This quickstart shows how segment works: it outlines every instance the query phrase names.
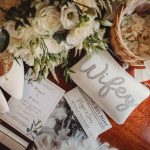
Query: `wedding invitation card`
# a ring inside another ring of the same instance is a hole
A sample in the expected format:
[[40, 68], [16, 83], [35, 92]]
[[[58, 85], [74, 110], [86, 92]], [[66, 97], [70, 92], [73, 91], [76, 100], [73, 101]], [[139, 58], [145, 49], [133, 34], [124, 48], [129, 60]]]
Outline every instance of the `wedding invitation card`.
[[[29, 138], [31, 140], [35, 139], [34, 138], [38, 133], [41, 128], [48, 118], [51, 113], [58, 103], [64, 94], [64, 90], [63, 90], [50, 81], [48, 80], [43, 81], [39, 82], [35, 82], [29, 83], [31, 77], [32, 79], [31, 73], [31, 69], [27, 74], [25, 78], [24, 93], [24, 97], [20, 100], [14, 99], [16, 98], [11, 98], [8, 103], [10, 110], [8, 113], [4, 114], [1, 115], [0, 118], [13, 127]], [[15, 84], [14, 87], [15, 89]]]
[[100, 134], [104, 132], [112, 127], [109, 121], [104, 113], [100, 107], [84, 92], [79, 88], [77, 87], [65, 94], [65, 96], [64, 96], [69, 105], [73, 111], [78, 120], [86, 133], [88, 137], [96, 139], [98, 136]]

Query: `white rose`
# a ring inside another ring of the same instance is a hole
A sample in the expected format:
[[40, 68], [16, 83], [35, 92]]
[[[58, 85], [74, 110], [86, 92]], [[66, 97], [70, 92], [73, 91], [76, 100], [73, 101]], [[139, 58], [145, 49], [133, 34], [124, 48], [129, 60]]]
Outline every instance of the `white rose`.
[[48, 39], [44, 39], [45, 45], [47, 46], [49, 54], [50, 53], [55, 53], [53, 54], [57, 53], [62, 52], [60, 51], [64, 50], [64, 42], [61, 42], [59, 45], [56, 40], [52, 38]]
[[35, 28], [35, 32], [41, 35], [52, 35], [57, 31], [60, 29], [61, 25], [60, 18], [60, 14], [56, 7], [52, 6], [48, 6], [50, 7], [45, 7], [42, 9], [40, 11], [38, 15], [35, 19], [34, 22]]
[[77, 46], [78, 45], [82, 43], [87, 37], [93, 33], [94, 25], [94, 21], [89, 21], [89, 22], [82, 26], [75, 28], [71, 30], [70, 31], [70, 32], [67, 36], [66, 40], [69, 45]]
[[79, 22], [79, 18], [77, 9], [76, 8], [73, 4], [69, 3], [68, 4], [68, 8], [66, 5], [61, 8], [61, 15], [60, 20], [62, 24], [65, 29], [71, 29], [75, 27]]

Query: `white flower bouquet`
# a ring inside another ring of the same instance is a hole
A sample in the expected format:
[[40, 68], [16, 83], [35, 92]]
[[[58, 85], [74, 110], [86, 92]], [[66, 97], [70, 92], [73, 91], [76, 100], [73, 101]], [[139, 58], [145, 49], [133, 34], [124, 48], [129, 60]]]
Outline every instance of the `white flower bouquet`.
[[[10, 41], [8, 49], [10, 53], [14, 54], [14, 57], [21, 58], [30, 66], [34, 66], [34, 70], [36, 79], [40, 80], [47, 77], [49, 71], [54, 71], [55, 67], [61, 64], [64, 66], [64, 62], [67, 66], [66, 61], [68, 56], [69, 50], [73, 49], [81, 51], [83, 48], [89, 54], [93, 51], [106, 50], [107, 46], [106, 40], [103, 39], [102, 33], [100, 29], [101, 21], [101, 10], [107, 9], [111, 9], [111, 5], [110, 0], [60, 0], [22, 0], [18, 6], [10, 8], [7, 12], [5, 18], [6, 20], [4, 24], [5, 28], [8, 32], [10, 36]], [[69, 71], [67, 69], [67, 74]]]

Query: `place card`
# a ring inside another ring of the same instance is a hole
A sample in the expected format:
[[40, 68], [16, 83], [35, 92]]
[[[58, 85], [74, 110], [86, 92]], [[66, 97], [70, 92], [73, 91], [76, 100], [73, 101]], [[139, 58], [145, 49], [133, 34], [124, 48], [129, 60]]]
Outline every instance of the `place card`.
[[98, 136], [100, 134], [104, 132], [112, 127], [106, 116], [100, 107], [84, 92], [79, 88], [77, 87], [75, 88], [64, 95], [65, 98], [71, 108], [76, 116], [81, 125], [86, 133], [88, 137], [96, 139]]
[[[14, 98], [10, 98], [9, 102], [8, 103], [10, 111], [7, 113], [1, 115], [0, 118], [6, 122], [8, 124], [13, 127], [31, 140], [35, 139], [34, 138], [38, 133], [45, 122], [64, 94], [64, 90], [57, 86], [53, 83], [47, 79], [40, 82], [35, 82], [29, 83], [31, 77], [32, 79], [31, 73], [31, 69], [27, 74], [25, 78], [24, 93], [24, 97], [20, 100], [18, 100]], [[15, 89], [15, 84], [14, 87]]]

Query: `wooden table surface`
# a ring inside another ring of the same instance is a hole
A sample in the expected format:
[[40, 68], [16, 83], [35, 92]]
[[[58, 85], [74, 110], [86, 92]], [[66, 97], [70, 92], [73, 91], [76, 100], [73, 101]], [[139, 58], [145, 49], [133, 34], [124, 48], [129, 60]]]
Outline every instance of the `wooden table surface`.
[[[129, 117], [127, 121], [122, 125], [118, 125], [112, 120], [108, 117], [110, 121], [112, 124], [112, 128], [100, 135], [100, 138], [102, 142], [109, 142], [112, 146], [117, 148], [120, 150], [150, 150], [150, 96], [147, 100], [143, 101], [143, 103], [139, 106], [136, 109]], [[68, 91], [75, 87], [75, 85], [74, 83], [69, 81], [67, 84], [64, 79], [62, 73], [63, 75], [62, 69], [59, 67], [58, 67], [56, 72], [59, 80], [59, 83], [57, 83], [50, 74], [48, 78], [59, 86], [63, 88], [64, 90]], [[70, 57], [70, 66], [76, 63], [80, 58], [81, 57], [73, 58], [75, 57]], [[27, 140], [24, 136], [21, 135], [15, 130], [8, 125], [3, 122], [0, 122], [3, 124], [8, 127], [12, 130], [14, 131], [22, 137]], [[6, 3], [7, 5], [8, 0], [4, 0], [0, 3], [4, 4], [5, 1], [7, 1]], [[9, 96], [6, 92], [5, 95], [6, 96], [8, 100], [9, 98]], [[26, 67], [26, 71], [27, 69], [29, 67]], [[132, 87], [135, 88], [137, 87]]]

